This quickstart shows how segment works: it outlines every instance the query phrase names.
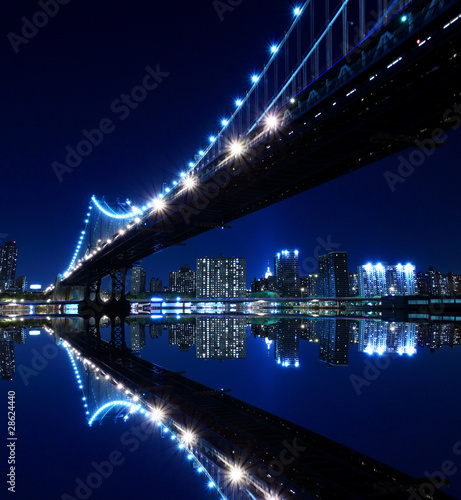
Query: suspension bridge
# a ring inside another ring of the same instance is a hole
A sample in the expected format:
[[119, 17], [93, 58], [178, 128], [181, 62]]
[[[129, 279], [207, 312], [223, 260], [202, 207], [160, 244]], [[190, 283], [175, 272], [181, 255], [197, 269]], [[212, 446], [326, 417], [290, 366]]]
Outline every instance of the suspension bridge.
[[73, 256], [59, 283], [50, 286], [56, 299], [85, 298], [88, 306], [97, 302], [101, 278], [112, 276], [112, 294], [118, 299], [124, 299], [125, 273], [136, 261], [214, 228], [227, 227], [231, 221], [412, 146], [420, 144], [455, 127], [459, 94], [461, 13], [459, 2], [452, 0], [369, 1], [359, 0], [309, 0], [293, 10], [293, 21], [279, 43], [270, 46], [270, 56], [260, 72], [252, 76], [252, 83], [247, 93], [235, 102], [235, 107], [221, 123], [218, 131], [209, 138], [209, 144], [190, 159], [179, 175], [150, 199], [135, 204], [128, 200], [114, 204], [92, 196]]
[[68, 318], [56, 321], [55, 336], [63, 339], [61, 343], [68, 353], [82, 399], [83, 408], [89, 425], [102, 424], [105, 419], [121, 420], [125, 421], [135, 416], [139, 418], [137, 428], [142, 435], [168, 439], [173, 447], [183, 453], [192, 466], [205, 478], [209, 488], [215, 491], [221, 499], [260, 499], [269, 500], [329, 498], [355, 499], [362, 498], [405, 500], [414, 492], [422, 498], [453, 498], [439, 491], [426, 494], [427, 479], [415, 479], [342, 445], [265, 411], [231, 397], [223, 390], [217, 390], [195, 382], [181, 375], [141, 359], [127, 350], [116, 350], [100, 338], [92, 350], [88, 350], [88, 321]]

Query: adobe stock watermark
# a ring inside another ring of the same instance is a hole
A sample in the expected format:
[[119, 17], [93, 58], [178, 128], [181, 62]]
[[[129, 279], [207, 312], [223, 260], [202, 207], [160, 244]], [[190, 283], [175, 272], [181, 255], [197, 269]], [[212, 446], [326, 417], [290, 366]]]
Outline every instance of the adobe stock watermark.
[[[432, 473], [425, 471], [424, 476], [428, 481], [421, 483], [417, 489], [413, 488], [406, 489], [409, 493], [408, 500], [423, 500], [429, 498], [433, 498], [434, 493], [440, 488], [447, 485], [447, 478], [454, 475], [458, 472], [458, 468], [452, 460], [445, 460], [441, 465], [439, 470], [437, 470]], [[461, 441], [457, 441], [453, 446], [451, 451], [457, 457], [461, 455]]]
[[117, 468], [124, 464], [126, 460], [126, 452], [133, 453], [139, 449], [141, 442], [145, 441], [153, 435], [157, 424], [153, 420], [147, 419], [135, 426], [131, 426], [130, 430], [123, 433], [120, 438], [120, 443], [123, 450], [115, 449], [110, 453], [106, 460], [99, 462], [93, 461], [91, 464], [91, 469], [83, 479], [79, 475], [75, 480], [76, 485], [73, 494], [63, 493], [60, 498], [63, 500], [86, 500], [90, 498], [95, 490], [98, 488], [117, 471]]
[[[417, 149], [413, 150], [406, 159], [403, 155], [398, 155], [399, 164], [397, 169], [397, 173], [389, 171], [384, 172], [384, 177], [392, 193], [396, 192], [396, 185], [403, 183], [414, 173], [416, 168], [422, 166], [426, 159], [433, 155], [437, 147], [443, 145], [447, 139], [447, 135], [442, 128], [435, 128], [430, 135], [430, 137], [422, 140], [415, 140], [414, 145]], [[453, 124], [451, 129], [455, 130], [461, 126], [461, 105], [455, 104], [453, 107], [445, 111], [443, 115], [443, 122]]]
[[39, 30], [47, 25], [50, 19], [55, 17], [59, 12], [61, 6], [66, 5], [71, 1], [69, 0], [40, 0], [36, 3], [40, 9], [33, 14], [31, 20], [24, 16], [20, 18], [22, 22], [21, 35], [13, 32], [8, 32], [7, 37], [16, 55], [18, 54], [21, 46], [26, 44], [38, 34]]
[[[270, 462], [268, 470], [271, 475], [269, 482], [271, 483], [275, 481], [277, 476], [280, 476], [284, 471], [286, 466], [292, 464], [307, 448], [304, 446], [300, 446], [297, 442], [297, 438], [294, 438], [291, 444], [285, 440], [282, 443], [284, 447], [279, 455], [278, 460], [274, 460]], [[262, 477], [266, 475], [266, 469], [259, 469], [259, 473]]]
[[59, 353], [58, 347], [53, 343], [47, 343], [42, 347], [40, 351], [34, 348], [31, 351], [32, 356], [29, 365], [21, 364], [16, 367], [16, 371], [20, 376], [25, 386], [29, 385], [31, 377], [36, 377], [48, 367], [50, 361], [56, 358]]
[[[94, 129], [83, 129], [81, 133], [83, 137], [73, 148], [68, 144], [65, 148], [67, 153], [63, 162], [53, 161], [51, 166], [60, 183], [63, 181], [63, 174], [73, 172], [82, 162], [84, 157], [88, 157], [93, 151], [97, 147], [103, 142], [105, 136], [112, 133], [116, 129], [115, 118], [111, 118], [103, 117]], [[110, 106], [110, 110], [118, 120], [123, 121], [130, 115], [131, 111], [136, 109], [147, 97], [149, 92], [156, 90], [158, 87], [171, 73], [162, 71], [158, 63], [154, 69], [148, 65], [145, 68], [146, 73], [140, 84], [133, 87], [129, 93], [122, 93], [117, 99], [113, 100]]]
[[392, 360], [399, 357], [398, 353], [394, 352], [386, 353], [386, 356], [372, 357], [366, 357], [364, 360], [364, 367], [362, 375], [352, 374], [348, 377], [358, 397], [362, 394], [363, 387], [369, 387], [373, 381], [374, 381], [381, 375], [382, 371], [387, 369], [390, 365]]
[[315, 248], [312, 257], [308, 257], [304, 258], [300, 265], [300, 269], [305, 273], [310, 274], [318, 270], [319, 266], [319, 260], [321, 255], [326, 253], [326, 251], [335, 249], [339, 248], [342, 244], [333, 242], [330, 234], [326, 238], [326, 242], [322, 237], [317, 237], [315, 241], [319, 244]]
[[244, 0], [213, 0], [212, 4], [221, 22], [225, 20], [224, 19], [226, 14], [234, 11], [236, 7], [240, 5]]
[[358, 25], [351, 22], [355, 35], [351, 43], [353, 44], [341, 42], [341, 49], [346, 55], [345, 61], [349, 64], [352, 62], [352, 55], [361, 55], [364, 49], [371, 45], [374, 38], [381, 35], [380, 31], [376, 30], [364, 39], [365, 35], [371, 32], [371, 31], [383, 17], [386, 11], [383, 10], [378, 12], [374, 10], [368, 12], [372, 19], [363, 27], [363, 33]]
[[[242, 172], [244, 165], [243, 163], [235, 164], [231, 162], [227, 167], [217, 171], [205, 184], [201, 184], [197, 189], [201, 191], [191, 204], [182, 203], [178, 208], [186, 224], [190, 224], [191, 218], [198, 215], [208, 206], [211, 201], [219, 195], [220, 191], [228, 186], [232, 178], [236, 176]], [[247, 154], [246, 162], [250, 160], [251, 155]], [[171, 206], [170, 208], [172, 211], [175, 207]]]

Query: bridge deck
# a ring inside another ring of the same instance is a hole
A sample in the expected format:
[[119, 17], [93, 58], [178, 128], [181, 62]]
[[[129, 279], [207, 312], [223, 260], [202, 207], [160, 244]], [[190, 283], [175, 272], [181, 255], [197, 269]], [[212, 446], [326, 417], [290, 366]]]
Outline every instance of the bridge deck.
[[[291, 118], [286, 115], [276, 133], [266, 134], [260, 126], [244, 139], [249, 148], [242, 156], [230, 160], [224, 152], [208, 164], [198, 166], [193, 172], [199, 184], [192, 190], [182, 189], [165, 196], [166, 207], [164, 211], [153, 211], [138, 224], [134, 224], [122, 235], [117, 236], [62, 283], [66, 285], [85, 285], [90, 267], [105, 276], [114, 268], [129, 267], [138, 260], [195, 236], [352, 171], [409, 147], [417, 145], [415, 141], [431, 137], [433, 129], [451, 130], [460, 112], [453, 108], [459, 99], [459, 80], [461, 73], [461, 58], [458, 53], [461, 42], [461, 21], [444, 30], [444, 25], [460, 13], [459, 2], [448, 0], [436, 15], [429, 16], [431, 5], [441, 3], [425, 0], [414, 0], [408, 7], [412, 12], [412, 29], [405, 28], [397, 16], [369, 38], [364, 46], [339, 63], [296, 97], [296, 104], [288, 105]], [[417, 39], [428, 41], [418, 45]]]

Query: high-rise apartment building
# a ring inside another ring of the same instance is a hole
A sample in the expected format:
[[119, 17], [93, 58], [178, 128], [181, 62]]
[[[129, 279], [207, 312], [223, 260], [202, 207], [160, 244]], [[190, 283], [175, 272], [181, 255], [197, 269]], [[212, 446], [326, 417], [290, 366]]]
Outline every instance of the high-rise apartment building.
[[274, 259], [274, 264], [277, 292], [279, 293], [284, 297], [300, 297], [299, 269], [298, 258], [299, 253], [298, 250], [284, 250], [277, 253]]
[[232, 257], [228, 258], [221, 256], [217, 258], [210, 258], [206, 257], [197, 259], [196, 284], [196, 298], [242, 298], [246, 297], [246, 259], [242, 258]]
[[150, 291], [153, 292], [163, 292], [163, 281], [156, 277], [153, 277], [150, 281]]
[[414, 266], [410, 264], [393, 266], [385, 265], [379, 263], [375, 265], [369, 263], [362, 266], [358, 266], [359, 288], [359, 295], [363, 297], [388, 296], [405, 295], [415, 295], [415, 270]]
[[13, 380], [13, 376], [15, 373], [15, 365], [14, 346], [14, 342], [5, 333], [0, 336], [0, 374], [3, 380]]
[[349, 279], [347, 259], [347, 252], [343, 251], [338, 251], [328, 250], [325, 255], [319, 257], [319, 265], [320, 295], [326, 297], [345, 297], [349, 296]]
[[310, 297], [318, 295], [319, 279], [319, 274], [310, 274], [300, 278], [300, 285], [301, 297]]
[[170, 271], [169, 276], [169, 288], [170, 292], [177, 293], [190, 293], [192, 294], [196, 292], [196, 273], [190, 269], [190, 265], [181, 265], [179, 271]]
[[301, 319], [283, 319], [276, 324], [276, 333], [274, 355], [277, 363], [284, 367], [299, 367], [299, 341], [301, 330]]
[[146, 291], [146, 273], [145, 269], [140, 266], [140, 264], [135, 264], [132, 269], [131, 282], [131, 293], [134, 295], [138, 295]]
[[347, 366], [348, 362], [349, 338], [350, 326], [354, 323], [348, 320], [327, 319], [319, 322], [320, 324], [319, 332], [320, 342], [319, 359], [327, 363], [328, 366]]
[[19, 276], [15, 281], [15, 287], [21, 292], [26, 292], [27, 290], [27, 280], [26, 276]]
[[4, 244], [0, 249], [0, 286], [3, 290], [14, 286], [15, 282], [15, 278], [17, 259], [18, 249], [15, 241], [9, 241]]
[[246, 357], [246, 321], [241, 318], [235, 318], [224, 317], [220, 318], [197, 318], [196, 323], [196, 357], [200, 359], [242, 359]]

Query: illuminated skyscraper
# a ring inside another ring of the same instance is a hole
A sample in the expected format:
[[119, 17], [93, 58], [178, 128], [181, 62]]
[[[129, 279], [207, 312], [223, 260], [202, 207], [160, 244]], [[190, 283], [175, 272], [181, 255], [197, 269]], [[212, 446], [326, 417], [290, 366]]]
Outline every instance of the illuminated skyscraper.
[[385, 265], [379, 263], [375, 265], [370, 263], [358, 267], [359, 283], [359, 292], [360, 296], [365, 297], [405, 295], [415, 295], [415, 268], [410, 264], [393, 266]]
[[356, 273], [349, 273], [348, 277], [349, 281], [349, 296], [357, 296], [359, 293], [359, 283], [358, 274]]
[[180, 351], [189, 351], [190, 347], [196, 343], [196, 327], [195, 322], [180, 323], [172, 324], [168, 325], [169, 331], [169, 345], [171, 346], [175, 345], [180, 347]]
[[338, 251], [328, 250], [325, 255], [319, 257], [320, 295], [326, 297], [345, 297], [349, 296], [349, 280], [347, 260], [347, 252], [343, 251]]
[[0, 374], [3, 380], [12, 380], [15, 372], [14, 342], [11, 340], [6, 332], [0, 331]]
[[197, 318], [196, 329], [196, 357], [202, 359], [241, 359], [246, 357], [246, 320], [239, 318], [235, 318], [224, 317], [220, 318]]
[[242, 298], [246, 297], [246, 259], [233, 257], [227, 258], [221, 256], [217, 258], [210, 258], [206, 257], [197, 259], [196, 284], [196, 298]]
[[27, 290], [27, 280], [26, 276], [19, 276], [15, 281], [15, 287], [19, 289], [22, 292], [26, 292]]
[[196, 293], [196, 273], [190, 269], [190, 266], [186, 265], [181, 265], [179, 271], [170, 271], [169, 276], [169, 288], [170, 292], [177, 293]]
[[156, 277], [153, 277], [150, 281], [150, 291], [153, 292], [163, 292], [163, 281]]
[[10, 241], [5, 243], [0, 249], [0, 286], [6, 289], [14, 286], [17, 260], [18, 249], [15, 241]]
[[276, 283], [277, 292], [281, 294], [284, 297], [299, 297], [300, 295], [299, 273], [298, 254], [299, 254], [298, 250], [284, 250], [277, 253], [274, 259], [274, 263]]
[[133, 295], [137, 295], [146, 291], [146, 271], [138, 264], [133, 265], [131, 280], [132, 278], [131, 287], [131, 292]]
[[300, 289], [302, 297], [310, 297], [318, 295], [319, 281], [319, 274], [310, 274], [300, 278]]
[[370, 355], [376, 353], [380, 355], [386, 353], [395, 352], [402, 356], [402, 354], [413, 355], [416, 351], [416, 323], [400, 323], [365, 319], [360, 321], [359, 340], [359, 351], [364, 352]]
[[285, 367], [299, 367], [299, 341], [301, 326], [301, 319], [282, 319], [276, 326], [276, 334], [274, 355], [277, 363]]
[[319, 359], [327, 363], [328, 366], [346, 366], [348, 363], [349, 337], [350, 327], [354, 322], [347, 320], [326, 319], [319, 322], [321, 324], [319, 329], [320, 345]]
[[136, 353], [139, 353], [146, 343], [145, 338], [145, 324], [141, 324], [136, 322], [132, 322], [130, 326], [131, 340], [131, 350]]

